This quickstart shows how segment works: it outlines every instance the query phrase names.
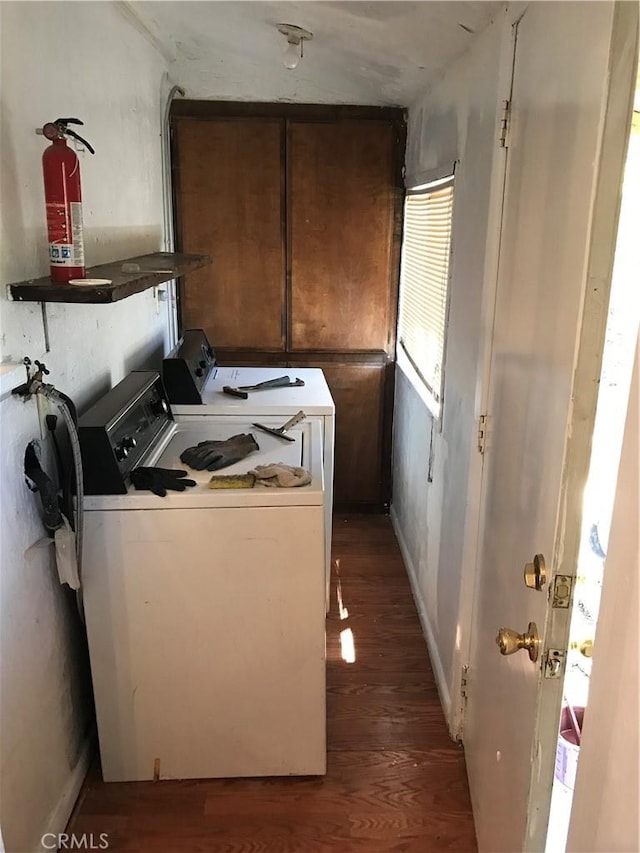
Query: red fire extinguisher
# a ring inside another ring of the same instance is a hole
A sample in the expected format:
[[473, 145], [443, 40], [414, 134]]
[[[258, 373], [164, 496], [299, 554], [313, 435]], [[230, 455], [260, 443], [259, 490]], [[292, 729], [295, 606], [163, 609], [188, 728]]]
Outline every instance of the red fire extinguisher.
[[94, 155], [94, 148], [67, 125], [71, 124], [82, 125], [83, 121], [73, 118], [60, 118], [46, 124], [38, 131], [53, 143], [44, 151], [42, 158], [46, 207], [51, 280], [58, 282], [67, 282], [72, 279], [85, 277], [80, 171], [79, 161], [75, 152], [66, 143], [67, 136], [79, 141]]

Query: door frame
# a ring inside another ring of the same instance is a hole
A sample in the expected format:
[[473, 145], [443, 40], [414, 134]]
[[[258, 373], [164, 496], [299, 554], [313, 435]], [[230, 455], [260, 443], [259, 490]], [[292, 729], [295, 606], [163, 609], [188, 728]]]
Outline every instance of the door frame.
[[[639, 448], [640, 444], [640, 335], [636, 340], [634, 363], [621, 451], [604, 575], [600, 612], [594, 640], [595, 657], [592, 670], [567, 841], [567, 850], [576, 853], [608, 849], [621, 850], [640, 850], [640, 827], [637, 820], [640, 773], [638, 734], [629, 736], [628, 719], [637, 720], [639, 700], [640, 644], [638, 637], [640, 562], [638, 548], [638, 524], [632, 521], [640, 517]], [[631, 781], [619, 786], [620, 777]]]

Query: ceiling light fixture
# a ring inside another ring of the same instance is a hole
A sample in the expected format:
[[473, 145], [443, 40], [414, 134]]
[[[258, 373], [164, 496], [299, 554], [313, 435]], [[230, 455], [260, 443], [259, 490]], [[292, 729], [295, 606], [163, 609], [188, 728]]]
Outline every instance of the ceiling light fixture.
[[282, 23], [277, 25], [278, 31], [287, 38], [288, 45], [283, 55], [283, 61], [286, 68], [292, 70], [298, 66], [299, 62], [303, 55], [303, 45], [305, 40], [310, 40], [314, 37], [312, 33], [300, 27], [290, 24]]

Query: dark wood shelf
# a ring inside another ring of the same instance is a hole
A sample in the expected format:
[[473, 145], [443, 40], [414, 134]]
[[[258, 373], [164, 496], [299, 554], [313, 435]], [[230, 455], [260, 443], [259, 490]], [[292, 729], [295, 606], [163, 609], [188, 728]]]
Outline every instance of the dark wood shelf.
[[[13, 301], [83, 303], [107, 304], [115, 302], [188, 273], [211, 263], [211, 258], [207, 255], [158, 252], [91, 267], [86, 270], [86, 278], [110, 280], [111, 284], [95, 286], [74, 285], [54, 282], [48, 277], [7, 284], [8, 298]], [[137, 265], [139, 270], [132, 272], [122, 272], [123, 264]]]

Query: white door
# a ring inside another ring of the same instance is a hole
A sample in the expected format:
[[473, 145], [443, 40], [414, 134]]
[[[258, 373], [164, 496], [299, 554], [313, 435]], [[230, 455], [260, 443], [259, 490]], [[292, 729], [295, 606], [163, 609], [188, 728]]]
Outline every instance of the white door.
[[[615, 236], [616, 205], [597, 182], [608, 169], [615, 185], [621, 180], [626, 128], [611, 122], [612, 101], [625, 99], [628, 117], [633, 62], [628, 62], [626, 87], [610, 88], [610, 61], [619, 46], [611, 44], [630, 24], [620, 21], [620, 7], [604, 3], [531, 3], [515, 23], [516, 38], [511, 117], [492, 358], [482, 503], [482, 532], [476, 578], [468, 699], [463, 734], [479, 849], [493, 853], [544, 849], [563, 680], [544, 677], [553, 671], [544, 664], [550, 648], [566, 649], [570, 608], [551, 609], [548, 599], [554, 575], [575, 573], [580, 520], [581, 476], [587, 477], [589, 439], [595, 412], [595, 388], [603, 342], [606, 295], [611, 266], [602, 247]], [[526, 634], [529, 622], [538, 624], [537, 660], [531, 661], [526, 649], [502, 657], [495, 640], [502, 626]], [[546, 557], [548, 580], [541, 592], [524, 586], [523, 568], [537, 553]], [[594, 251], [598, 216], [611, 226]], [[607, 196], [601, 214], [596, 201]], [[599, 278], [593, 279], [596, 255]]]

